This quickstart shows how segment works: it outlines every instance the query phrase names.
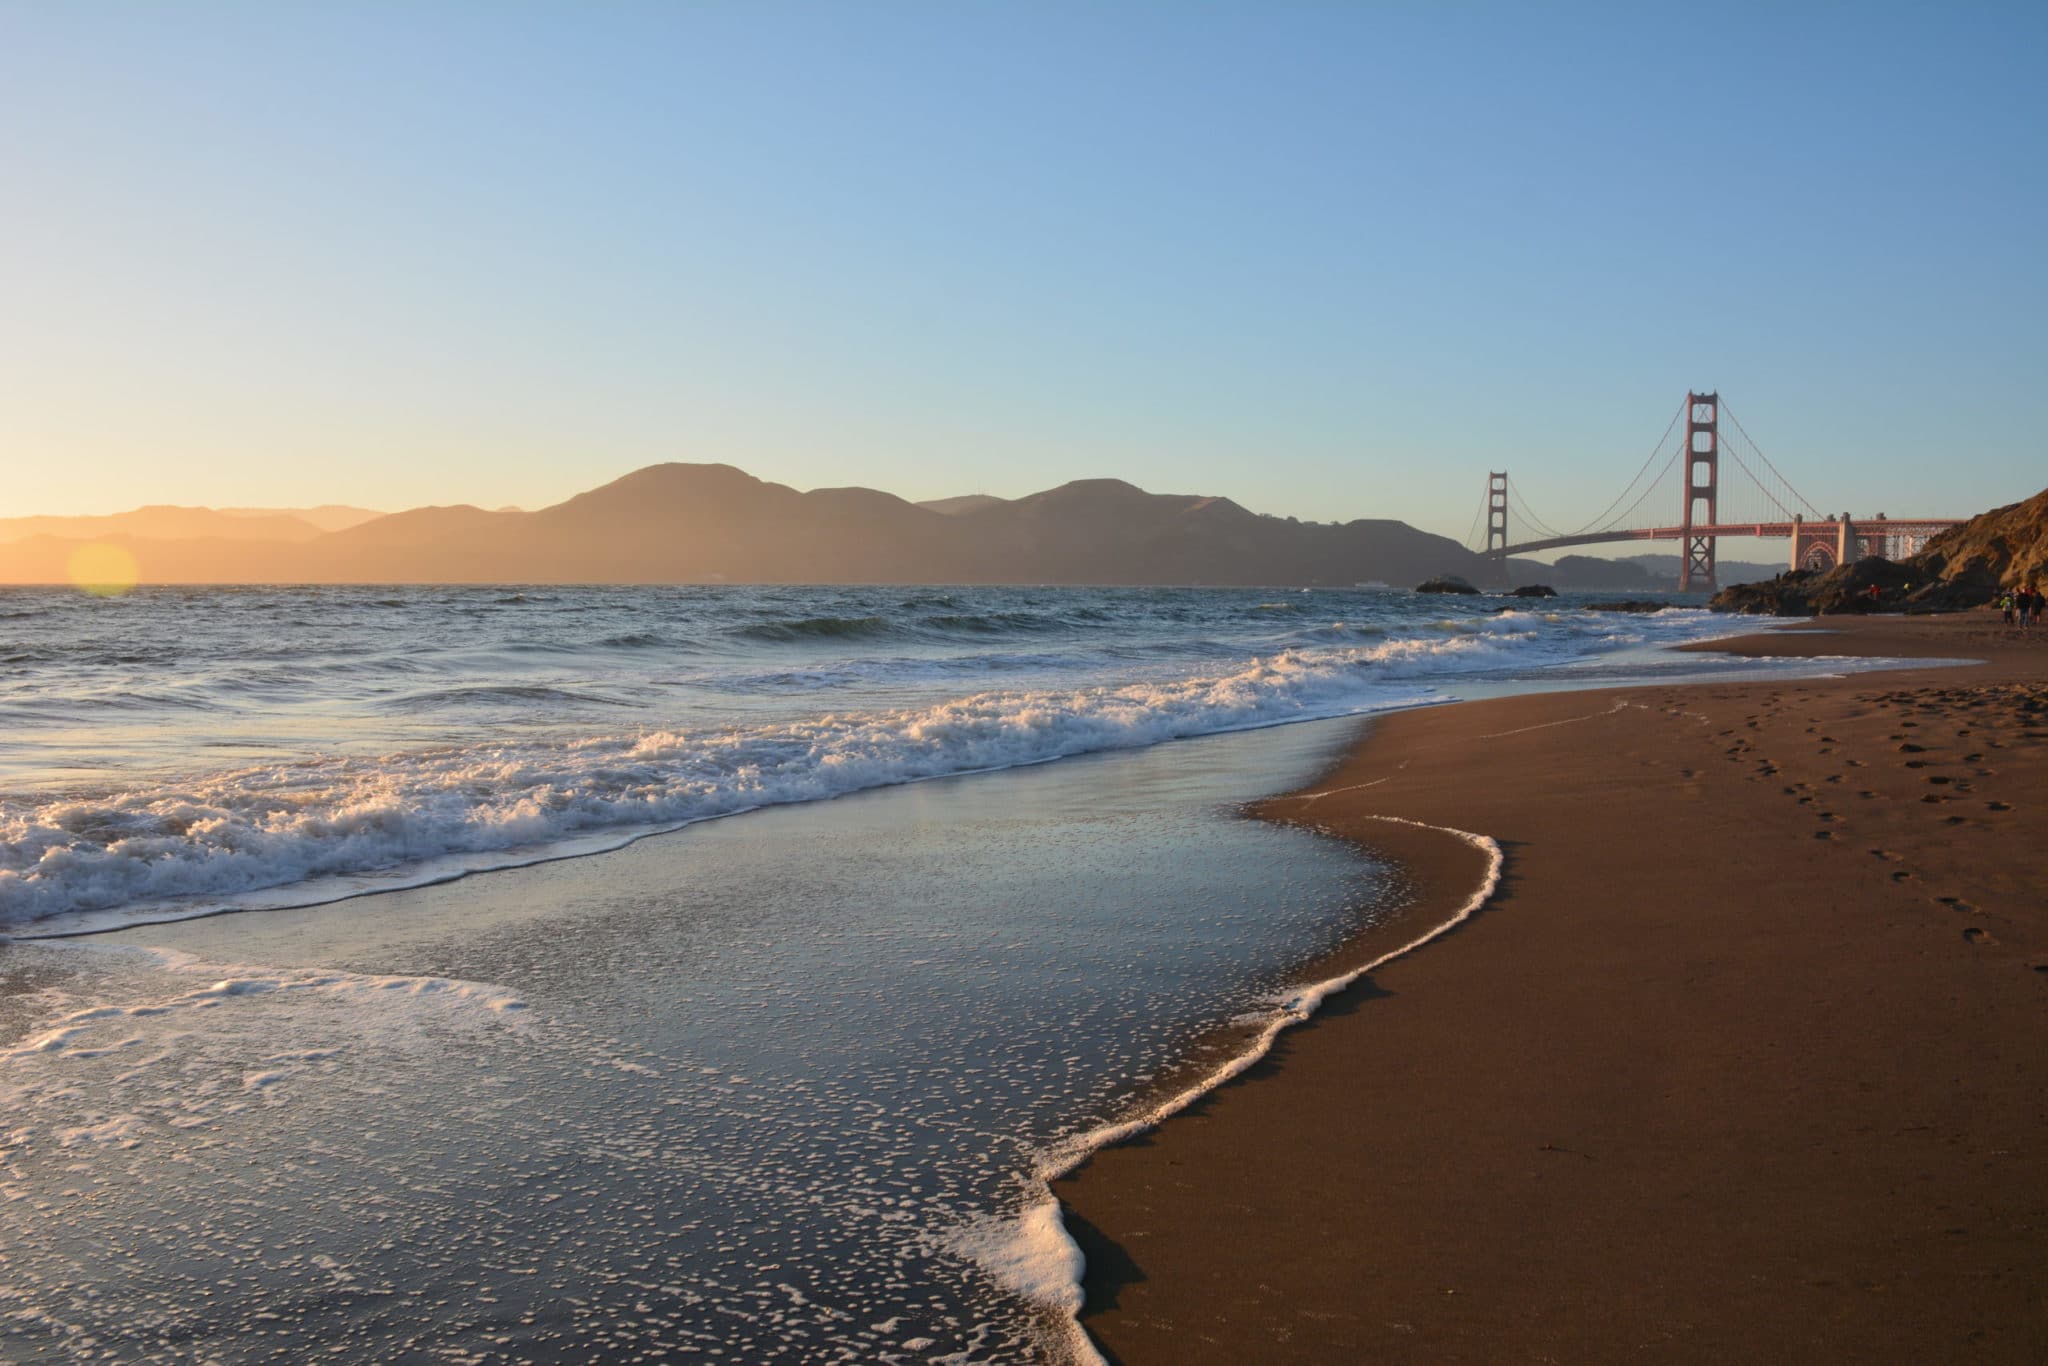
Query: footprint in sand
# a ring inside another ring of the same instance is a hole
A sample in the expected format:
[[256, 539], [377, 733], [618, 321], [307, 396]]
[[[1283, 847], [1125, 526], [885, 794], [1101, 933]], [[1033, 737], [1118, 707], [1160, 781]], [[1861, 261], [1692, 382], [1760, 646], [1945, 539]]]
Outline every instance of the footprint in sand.
[[1961, 932], [1967, 942], [1978, 945], [1995, 944], [1997, 940], [1987, 931], [1978, 927], [1968, 927]]
[[1999, 801], [1990, 801], [1986, 803], [1987, 810], [1994, 812], [2008, 812], [2013, 809], [2010, 803]]
[[1891, 880], [1897, 883], [1901, 883], [1911, 880], [1914, 876], [1911, 872], [1903, 870], [1897, 870], [1890, 873]]
[[1932, 898], [1936, 903], [1958, 912], [1967, 913], [1975, 909], [1974, 905], [1959, 896], [1951, 895], [1938, 895]]
[[1901, 743], [1896, 747], [1900, 752], [1909, 753], [1918, 753], [1925, 752], [1925, 747], [1914, 743]]

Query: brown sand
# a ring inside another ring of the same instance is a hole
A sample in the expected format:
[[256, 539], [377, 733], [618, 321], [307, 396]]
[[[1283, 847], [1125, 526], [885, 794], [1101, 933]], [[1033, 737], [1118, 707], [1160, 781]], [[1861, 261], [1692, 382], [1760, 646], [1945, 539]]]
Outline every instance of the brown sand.
[[1512, 698], [1389, 717], [1331, 776], [1261, 813], [1345, 833], [1397, 860], [1421, 891], [1411, 917], [1444, 916], [1475, 884], [1482, 858], [1451, 838], [1371, 820], [1394, 815], [1493, 835], [1507, 852], [1501, 893], [1467, 926], [1366, 978], [1283, 1039], [1267, 1061], [1146, 1137], [1101, 1153], [1057, 1188], [1090, 1261], [1085, 1323], [1112, 1360], [1130, 1363], [1393, 1361], [2048, 1361], [2048, 637], [2016, 645], [1979, 613], [1962, 618], [1846, 620], [1828, 634], [1780, 632], [1736, 643], [1737, 652], [1977, 656], [1985, 665], [1810, 681], [1658, 687]]

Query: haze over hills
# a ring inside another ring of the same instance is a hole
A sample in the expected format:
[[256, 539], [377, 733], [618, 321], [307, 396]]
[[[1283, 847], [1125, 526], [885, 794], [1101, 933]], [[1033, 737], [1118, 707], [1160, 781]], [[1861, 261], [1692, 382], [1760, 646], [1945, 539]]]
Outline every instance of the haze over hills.
[[[36, 533], [0, 546], [0, 583], [65, 582], [70, 555], [87, 539], [112, 541], [132, 553], [144, 582], [856, 582], [1348, 585], [1373, 580], [1404, 586], [1444, 572], [1482, 578], [1485, 562], [1457, 542], [1385, 518], [1326, 525], [1256, 514], [1225, 498], [1151, 493], [1114, 479], [1084, 480], [1011, 501], [975, 495], [924, 506], [865, 487], [796, 490], [721, 464], [664, 464], [645, 468], [550, 507], [531, 512], [462, 506], [421, 508], [375, 517], [331, 532], [200, 509], [205, 516], [175, 522], [153, 509], [100, 519], [51, 519], [94, 524]], [[279, 534], [265, 540], [246, 534], [252, 525], [274, 525]], [[164, 532], [187, 526], [199, 533], [178, 538]]]
[[971, 494], [945, 498], [920, 501], [918, 506], [951, 515], [962, 512], [978, 510], [1009, 501], [992, 495], [982, 494]]
[[310, 541], [330, 530], [292, 512], [260, 509], [218, 510], [210, 508], [156, 505], [116, 514], [80, 516], [36, 515], [0, 519], [0, 542], [18, 541], [43, 536], [74, 540], [88, 540], [121, 537], [181, 540], [203, 538], [267, 541]]
[[381, 511], [341, 504], [325, 504], [311, 508], [272, 509], [232, 507], [218, 509], [221, 513], [237, 517], [256, 517], [287, 516], [309, 523], [324, 532], [341, 530], [384, 515]]

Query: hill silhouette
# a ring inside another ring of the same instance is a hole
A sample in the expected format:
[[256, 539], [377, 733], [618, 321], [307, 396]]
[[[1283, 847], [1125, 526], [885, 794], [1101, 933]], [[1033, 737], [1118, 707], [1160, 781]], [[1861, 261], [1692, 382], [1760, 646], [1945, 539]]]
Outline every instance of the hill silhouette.
[[[1080, 480], [1016, 500], [940, 500], [951, 507], [924, 507], [884, 492], [859, 487], [800, 490], [761, 480], [727, 464], [651, 465], [540, 511], [489, 511], [469, 505], [415, 508], [315, 536], [261, 541], [110, 536], [135, 554], [144, 582], [772, 582], [1342, 585], [1374, 580], [1405, 585], [1442, 572], [1483, 577], [1484, 561], [1456, 542], [1384, 518], [1325, 525], [1255, 514], [1226, 498], [1151, 493], [1117, 479]], [[0, 546], [0, 582], [61, 582], [76, 539], [44, 535]]]
[[45, 536], [71, 540], [89, 540], [123, 536], [150, 539], [309, 540], [317, 538], [329, 529], [291, 511], [250, 509], [231, 511], [200, 507], [153, 505], [117, 514], [78, 516], [35, 515], [0, 519], [0, 543]]

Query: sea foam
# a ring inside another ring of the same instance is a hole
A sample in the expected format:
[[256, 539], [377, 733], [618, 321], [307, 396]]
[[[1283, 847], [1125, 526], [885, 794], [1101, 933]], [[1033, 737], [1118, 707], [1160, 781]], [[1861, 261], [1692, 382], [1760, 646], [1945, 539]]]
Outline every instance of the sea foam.
[[1517, 634], [1495, 631], [1339, 648], [1285, 650], [1219, 675], [1076, 689], [988, 691], [931, 706], [694, 731], [661, 730], [573, 739], [519, 738], [363, 757], [322, 757], [196, 776], [180, 782], [80, 798], [0, 800], [0, 927], [47, 934], [256, 905], [308, 904], [617, 845], [640, 835], [768, 805], [822, 799], [880, 786], [1040, 762], [1065, 756], [1436, 700], [1426, 680], [1499, 661]]
[[1104, 1360], [1077, 1320], [1084, 1301], [1085, 1256], [1066, 1228], [1050, 1184], [1075, 1170], [1096, 1152], [1145, 1133], [1243, 1073], [1268, 1054], [1281, 1033], [1308, 1020], [1324, 1002], [1374, 970], [1449, 933], [1482, 909], [1498, 889], [1506, 857], [1497, 841], [1483, 834], [1383, 814], [1365, 819], [1434, 830], [1468, 844], [1484, 856], [1487, 864], [1478, 884], [1449, 916], [1396, 948], [1346, 972], [1286, 991], [1274, 1000], [1267, 1011], [1249, 1021], [1257, 1026], [1246, 1046], [1182, 1090], [1144, 1105], [1139, 1111], [1076, 1134], [1039, 1152], [1029, 1183], [1033, 1190], [1014, 1216], [974, 1220], [955, 1232], [949, 1244], [954, 1253], [974, 1259], [1000, 1285], [1058, 1315], [1072, 1330], [1065, 1349], [1070, 1359], [1091, 1366]]

